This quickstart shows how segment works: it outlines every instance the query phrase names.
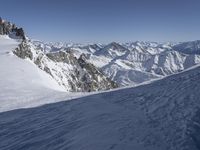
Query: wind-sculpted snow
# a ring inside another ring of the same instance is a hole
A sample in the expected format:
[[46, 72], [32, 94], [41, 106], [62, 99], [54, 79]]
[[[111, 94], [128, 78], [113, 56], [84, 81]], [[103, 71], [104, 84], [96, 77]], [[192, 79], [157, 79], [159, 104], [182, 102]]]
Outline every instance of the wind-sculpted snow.
[[200, 95], [200, 66], [181, 73], [173, 75], [151, 83], [133, 88], [128, 88], [109, 92], [101, 93], [69, 101], [46, 105], [35, 108], [23, 109], [0, 113], [0, 150], [14, 150], [18, 149], [23, 150], [47, 149], [52, 150], [62, 149], [73, 150], [134, 150], [199, 150], [199, 122], [200, 103], [199, 99]]

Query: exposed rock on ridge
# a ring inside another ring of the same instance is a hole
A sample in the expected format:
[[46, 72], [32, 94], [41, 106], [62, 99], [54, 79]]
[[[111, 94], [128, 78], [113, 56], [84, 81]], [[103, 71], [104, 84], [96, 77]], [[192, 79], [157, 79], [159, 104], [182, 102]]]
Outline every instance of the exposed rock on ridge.
[[23, 59], [29, 59], [35, 63], [39, 68], [43, 70], [50, 75], [58, 82], [60, 86], [64, 87], [67, 91], [76, 92], [81, 92], [85, 91], [86, 92], [104, 90], [112, 89], [117, 87], [117, 84], [106, 77], [100, 70], [90, 63], [86, 62], [83, 55], [78, 59], [70, 52], [66, 52], [65, 50], [52, 53], [43, 54], [45, 53], [40, 49], [38, 49], [27, 40], [23, 40], [19, 47], [15, 49], [16, 50], [12, 52], [15, 54], [19, 57]]

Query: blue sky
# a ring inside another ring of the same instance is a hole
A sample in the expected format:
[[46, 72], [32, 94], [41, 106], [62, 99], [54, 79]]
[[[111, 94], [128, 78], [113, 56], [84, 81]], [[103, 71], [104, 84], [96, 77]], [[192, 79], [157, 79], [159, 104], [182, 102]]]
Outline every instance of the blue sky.
[[30, 37], [36, 39], [55, 42], [56, 41], [81, 43], [90, 42], [95, 42], [108, 43], [113, 41], [122, 42], [137, 41], [135, 40], [146, 41], [184, 41], [200, 39], [199, 37], [200, 33], [200, 0], [1, 0], [0, 9], [0, 16], [10, 21], [15, 23], [19, 26], [22, 26]]

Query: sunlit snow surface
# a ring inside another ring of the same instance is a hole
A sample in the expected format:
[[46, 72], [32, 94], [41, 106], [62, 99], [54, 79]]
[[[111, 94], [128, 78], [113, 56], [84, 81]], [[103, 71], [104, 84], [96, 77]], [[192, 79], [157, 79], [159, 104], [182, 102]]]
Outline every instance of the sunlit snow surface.
[[0, 89], [1, 87], [0, 96], [0, 112], [20, 108], [32, 107], [37, 106], [48, 103], [60, 101], [64, 99], [71, 99], [80, 95], [81, 94], [73, 94], [67, 93], [59, 86], [55, 80], [54, 80], [47, 74], [41, 70], [32, 63], [30, 61], [21, 59], [14, 55], [13, 55], [12, 51], [17, 47], [20, 41], [13, 40], [6, 36], [0, 36]]

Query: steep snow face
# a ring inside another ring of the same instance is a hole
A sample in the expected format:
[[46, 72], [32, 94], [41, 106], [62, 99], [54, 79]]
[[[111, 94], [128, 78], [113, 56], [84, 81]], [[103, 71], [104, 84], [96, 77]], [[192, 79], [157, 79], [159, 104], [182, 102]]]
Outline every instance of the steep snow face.
[[108, 75], [112, 80], [117, 82], [118, 83], [123, 86], [130, 85], [136, 85], [141, 83], [147, 81], [158, 78], [159, 78], [163, 77], [152, 73], [149, 73], [144, 71], [140, 71], [136, 69], [134, 69], [131, 65], [131, 63], [123, 61], [124, 60], [118, 60], [115, 62], [113, 62], [109, 64], [108, 65], [103, 67], [102, 69], [106, 75]]
[[200, 103], [199, 99], [200, 95], [200, 66], [187, 71], [156, 81], [150, 84], [108, 92], [98, 94], [76, 99], [72, 101], [62, 102], [30, 109], [17, 110], [8, 112], [0, 113], [0, 125], [2, 130], [0, 130], [0, 147], [2, 150], [13, 149], [50, 149], [54, 150], [59, 149], [78, 150], [76, 149], [88, 150], [92, 149], [99, 150], [109, 149], [118, 150], [134, 150], [199, 150], [200, 137], [199, 130], [200, 119], [199, 115], [200, 109]]
[[[185, 69], [194, 65], [196, 64], [188, 64], [188, 66], [185, 66], [185, 63], [187, 56], [183, 54], [179, 53], [175, 51], [165, 51], [159, 54], [155, 55], [145, 62], [144, 61], [144, 66], [146, 69], [146, 71], [161, 75], [167, 75], [179, 72]], [[190, 59], [192, 59], [191, 57]]]
[[[25, 89], [29, 87], [34, 87], [34, 85], [48, 88], [61, 91], [63, 90], [51, 77], [44, 72], [39, 69], [33, 64], [30, 61], [26, 60], [22, 60], [11, 53], [18, 47], [18, 46], [21, 42], [20, 40], [18, 41], [11, 39], [7, 36], [0, 36], [0, 55], [1, 61], [0, 66], [2, 83], [1, 81], [0, 83], [3, 84], [11, 83], [13, 88], [16, 88], [13, 86], [21, 86], [25, 87], [22, 89]], [[28, 82], [29, 83], [31, 84], [29, 86]]]
[[[60, 87], [57, 83], [52, 77], [41, 70], [28, 60], [24, 60], [17, 57], [17, 56], [13, 55], [12, 51], [16, 49], [21, 42], [20, 40], [18, 41], [11, 39], [7, 36], [0, 36], [0, 62], [1, 60], [0, 67], [0, 86], [1, 90], [0, 95], [0, 111], [6, 110], [15, 109], [19, 107], [24, 107], [28, 105], [31, 106], [35, 106], [35, 103], [44, 103], [45, 99], [43, 99], [46, 95], [53, 96], [53, 92], [54, 93], [61, 91], [64, 91], [64, 89]], [[50, 99], [46, 101], [47, 103], [52, 100], [50, 100]]]
[[0, 45], [1, 43], [0, 51], [1, 57], [6, 54], [7, 54], [16, 48], [20, 42], [20, 41], [10, 39], [7, 35], [0, 35]]
[[[102, 67], [102, 69], [105, 73], [106, 74], [113, 79], [118, 83], [123, 86], [137, 84], [149, 80], [163, 76], [165, 76], [176, 73], [182, 71], [199, 63], [199, 55], [197, 54], [184, 54], [177, 51], [174, 51], [170, 46], [170, 45], [163, 44], [149, 43], [150, 44], [144, 43], [140, 43], [136, 42], [138, 43], [133, 43], [128, 46], [127, 47], [125, 54], [120, 56], [115, 56], [109, 63]], [[127, 76], [125, 72], [124, 71], [124, 70], [128, 70], [126, 72], [138, 72], [138, 74], [136, 75], [131, 75]], [[123, 72], [122, 74], [119, 72]], [[125, 76], [122, 75], [124, 74]], [[129, 81], [131, 82], [126, 82]]]
[[152, 54], [152, 55], [157, 54], [158, 54], [164, 51], [172, 49], [171, 48], [171, 43], [163, 43], [165, 44], [154, 42], [142, 42], [136, 41], [138, 42], [126, 43], [124, 44], [122, 43], [123, 46], [130, 50], [131, 50], [135, 49], [141, 52], [146, 52]]

